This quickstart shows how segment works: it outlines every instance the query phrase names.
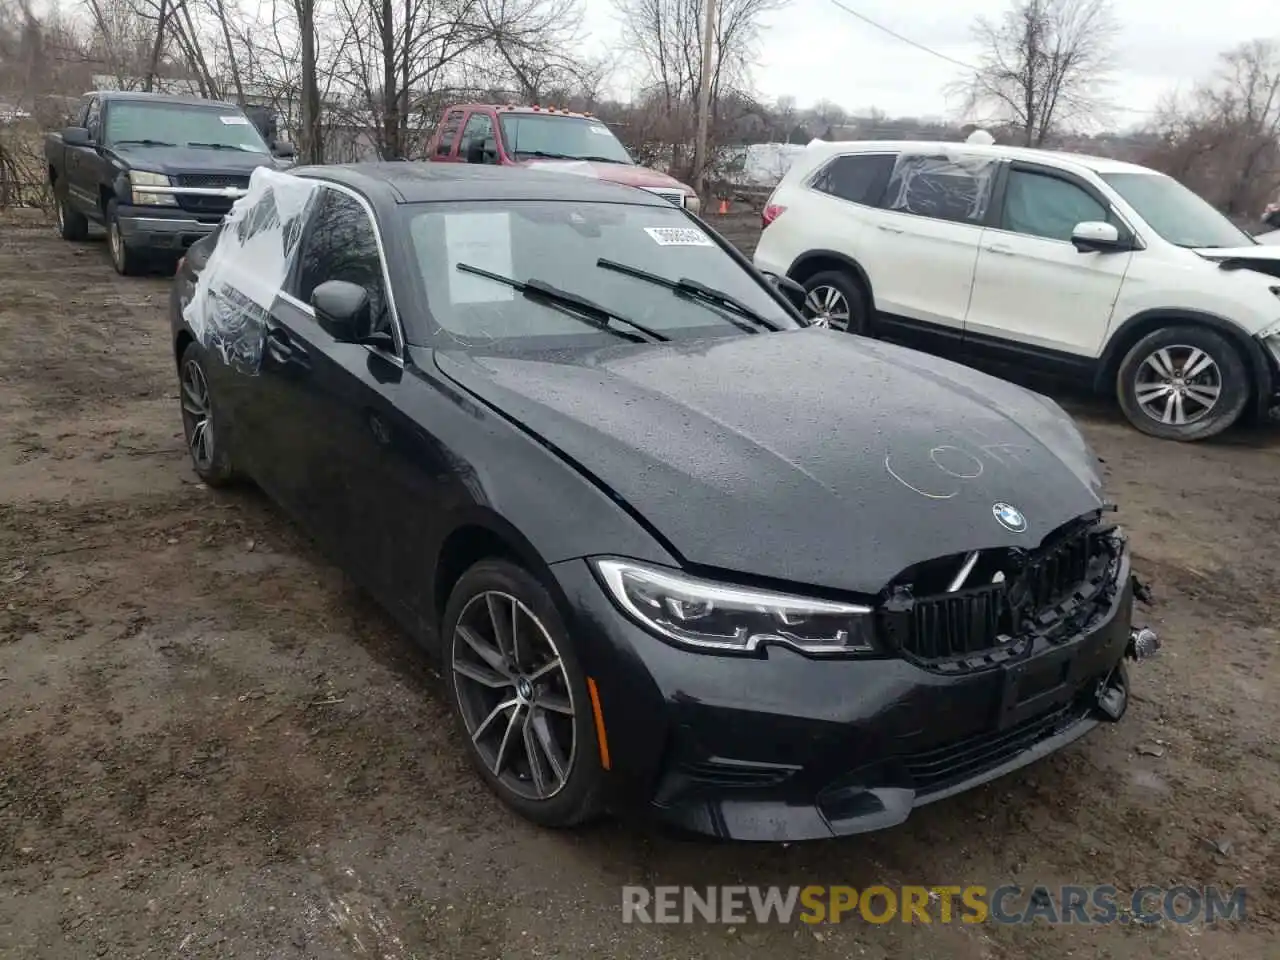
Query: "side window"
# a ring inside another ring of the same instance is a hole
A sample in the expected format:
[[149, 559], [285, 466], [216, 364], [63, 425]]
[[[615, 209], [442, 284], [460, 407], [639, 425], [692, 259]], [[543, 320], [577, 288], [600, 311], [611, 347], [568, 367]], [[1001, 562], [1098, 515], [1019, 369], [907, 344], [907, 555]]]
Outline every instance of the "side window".
[[443, 124], [440, 138], [436, 150], [436, 156], [447, 156], [450, 152], [463, 117], [462, 111], [456, 109], [448, 114]]
[[485, 141], [493, 138], [493, 125], [491, 117], [484, 113], [473, 113], [468, 119], [464, 128], [458, 151], [461, 157], [466, 158], [472, 145], [477, 144], [483, 147]]
[[891, 154], [858, 154], [837, 157], [828, 163], [811, 182], [812, 189], [855, 203], [874, 206], [878, 204], [890, 179], [897, 157]]
[[97, 143], [100, 139], [101, 129], [101, 101], [96, 97], [90, 100], [85, 113], [84, 125], [88, 131], [91, 140]]
[[1087, 221], [1109, 221], [1109, 211], [1097, 200], [1082, 188], [1058, 177], [1019, 170], [1011, 170], [1009, 176], [1000, 227], [1009, 231], [1061, 241], [1070, 241], [1075, 225]]
[[382, 265], [373, 226], [363, 206], [349, 195], [332, 189], [323, 189], [314, 213], [307, 225], [301, 248], [296, 285], [296, 297], [308, 304], [316, 285], [329, 280], [343, 280], [363, 286], [370, 296], [372, 331], [391, 334], [391, 319], [387, 306]]
[[884, 208], [936, 219], [975, 224], [980, 224], [986, 215], [990, 202], [993, 183], [998, 164], [996, 160], [983, 157], [904, 155], [897, 160], [888, 185]]

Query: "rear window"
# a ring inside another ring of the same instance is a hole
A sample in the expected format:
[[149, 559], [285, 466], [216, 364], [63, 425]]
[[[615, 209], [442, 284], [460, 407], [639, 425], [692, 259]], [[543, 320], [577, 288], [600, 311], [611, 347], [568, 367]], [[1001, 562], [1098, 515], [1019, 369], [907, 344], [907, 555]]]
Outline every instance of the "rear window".
[[810, 183], [812, 189], [855, 203], [874, 206], [881, 200], [894, 168], [897, 157], [893, 154], [855, 154], [835, 158], [822, 168]]
[[463, 345], [511, 344], [552, 346], [617, 340], [556, 308], [523, 297], [508, 285], [457, 269], [459, 262], [523, 282], [536, 279], [593, 301], [609, 310], [675, 338], [742, 334], [736, 313], [679, 295], [662, 286], [599, 266], [601, 257], [673, 281], [689, 278], [735, 297], [783, 329], [799, 326], [767, 289], [684, 213], [672, 207], [572, 201], [485, 201], [407, 205], [403, 208], [422, 291], [438, 332]]
[[889, 209], [931, 218], [976, 224], [981, 223], [986, 216], [998, 163], [994, 159], [966, 156], [904, 155], [898, 158], [890, 178], [884, 206]]

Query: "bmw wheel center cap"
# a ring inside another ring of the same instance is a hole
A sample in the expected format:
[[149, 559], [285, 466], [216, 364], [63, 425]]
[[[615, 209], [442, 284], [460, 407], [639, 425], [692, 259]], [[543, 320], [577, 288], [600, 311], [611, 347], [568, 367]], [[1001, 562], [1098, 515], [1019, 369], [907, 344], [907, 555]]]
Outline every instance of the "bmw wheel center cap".
[[993, 503], [992, 511], [997, 522], [1011, 532], [1018, 533], [1024, 532], [1027, 527], [1027, 520], [1020, 510], [1010, 504], [1002, 502]]

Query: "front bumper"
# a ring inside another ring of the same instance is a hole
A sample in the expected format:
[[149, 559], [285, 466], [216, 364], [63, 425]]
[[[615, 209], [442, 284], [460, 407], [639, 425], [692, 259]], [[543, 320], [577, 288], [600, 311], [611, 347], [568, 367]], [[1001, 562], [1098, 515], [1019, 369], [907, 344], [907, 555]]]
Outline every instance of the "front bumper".
[[221, 216], [196, 214], [177, 208], [121, 206], [117, 215], [122, 239], [130, 249], [146, 253], [181, 253], [197, 241], [215, 230], [221, 221]]
[[553, 568], [566, 599], [585, 672], [597, 683], [612, 765], [608, 775], [614, 805], [645, 807], [670, 824], [727, 839], [789, 841], [832, 837], [880, 829], [904, 822], [913, 809], [977, 786], [1053, 752], [1089, 732], [1105, 718], [1097, 703], [1104, 687], [1127, 703], [1127, 674], [1123, 662], [1131, 634], [1133, 586], [1127, 553], [1118, 572], [1123, 587], [1074, 637], [1059, 643], [1040, 642], [1012, 668], [999, 667], [959, 676], [936, 673], [901, 659], [815, 660], [775, 646], [758, 659], [687, 652], [651, 636], [614, 607], [584, 561], [568, 561]]

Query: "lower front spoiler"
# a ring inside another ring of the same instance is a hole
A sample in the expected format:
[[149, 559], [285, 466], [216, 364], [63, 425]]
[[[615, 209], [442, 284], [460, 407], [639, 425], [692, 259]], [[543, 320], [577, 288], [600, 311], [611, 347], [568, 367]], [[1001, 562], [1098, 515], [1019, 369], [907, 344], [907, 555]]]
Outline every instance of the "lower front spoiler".
[[[994, 734], [984, 733], [917, 754], [897, 757], [854, 771], [818, 792], [811, 800], [801, 801], [793, 794], [770, 791], [725, 793], [653, 808], [659, 820], [671, 826], [724, 839], [751, 841], [796, 841], [833, 838], [886, 829], [906, 822], [913, 810], [978, 787], [1043, 758], [1080, 739], [1103, 722], [1119, 722], [1129, 703], [1129, 682], [1125, 659], [1141, 662], [1157, 654], [1161, 643], [1154, 632], [1146, 628], [1131, 628], [1120, 660], [1094, 683], [1084, 686], [1073, 701]], [[930, 783], [923, 789], [905, 784]], [[958, 770], [971, 771], [958, 777], [953, 772]], [[937, 777], [944, 768], [952, 775]]]
[[[927, 793], [893, 784], [910, 778], [900, 775], [900, 764], [887, 764], [875, 771], [861, 771], [849, 782], [820, 793], [810, 804], [799, 804], [790, 799], [741, 796], [726, 796], [655, 810], [659, 819], [672, 826], [725, 839], [752, 841], [796, 841], [831, 838], [881, 830], [904, 823], [915, 809], [980, 786], [1054, 753], [1090, 732], [1107, 718], [1093, 709], [1079, 707], [1062, 717], [1041, 718], [1009, 733], [1014, 755], [965, 779]], [[1018, 739], [1030, 740], [1030, 744], [1018, 750]], [[870, 785], [882, 777], [889, 782], [885, 785]], [[966, 744], [957, 744], [947, 749], [964, 750]], [[999, 748], [999, 744], [982, 744], [983, 749]], [[1123, 663], [1116, 668], [1122, 678], [1125, 674]], [[905, 758], [908, 765], [917, 758]]]

